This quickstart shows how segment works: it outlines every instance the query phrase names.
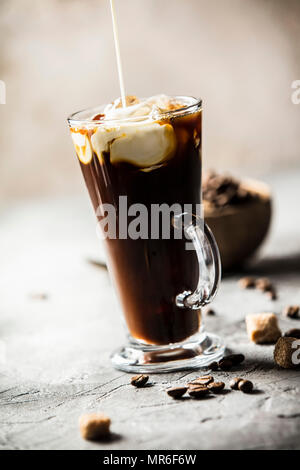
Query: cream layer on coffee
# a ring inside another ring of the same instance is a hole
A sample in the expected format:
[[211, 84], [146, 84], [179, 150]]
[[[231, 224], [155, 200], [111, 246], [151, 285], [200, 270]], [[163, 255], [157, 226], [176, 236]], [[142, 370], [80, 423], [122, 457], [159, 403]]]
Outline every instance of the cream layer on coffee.
[[162, 164], [172, 158], [176, 150], [176, 136], [172, 125], [165, 118], [167, 113], [182, 108], [188, 104], [163, 95], [159, 95], [139, 101], [136, 97], [127, 97], [127, 108], [122, 107], [119, 98], [113, 103], [106, 106], [100, 115], [90, 116], [93, 125], [70, 129], [78, 157], [82, 163], [87, 164], [91, 161], [94, 151], [101, 163], [105, 152], [110, 154], [110, 160], [112, 164], [126, 162], [142, 169], [148, 169]]

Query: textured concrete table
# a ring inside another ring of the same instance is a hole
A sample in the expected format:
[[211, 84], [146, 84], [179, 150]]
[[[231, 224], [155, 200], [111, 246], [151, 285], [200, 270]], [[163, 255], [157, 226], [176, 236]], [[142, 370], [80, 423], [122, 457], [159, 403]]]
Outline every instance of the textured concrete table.
[[[100, 256], [94, 218], [87, 197], [83, 190], [80, 197], [61, 200], [41, 200], [1, 209], [1, 240], [0, 247], [1, 267], [0, 290], [0, 449], [289, 449], [300, 448], [300, 372], [280, 370], [274, 365], [272, 358], [273, 348], [249, 344], [245, 330], [244, 318], [247, 313], [265, 311], [280, 312], [285, 305], [300, 302], [300, 251], [299, 170], [287, 175], [269, 178], [275, 190], [275, 214], [272, 233], [260, 257], [250, 270], [258, 275], [268, 275], [278, 285], [279, 299], [273, 303], [258, 292], [240, 291], [237, 287], [238, 274], [224, 279], [214, 306], [218, 316], [206, 318], [207, 329], [223, 335], [232, 350], [245, 353], [247, 360], [240, 372], [213, 374], [227, 383], [232, 375], [240, 374], [252, 380], [258, 390], [253, 395], [231, 392], [203, 401], [188, 400], [174, 401], [165, 394], [164, 389], [171, 384], [183, 383], [197, 375], [197, 371], [151, 376], [152, 387], [137, 391], [129, 383], [130, 375], [112, 369], [109, 359], [110, 352], [122, 343], [123, 335], [118, 311], [107, 272], [88, 264], [86, 258]], [[104, 411], [112, 418], [112, 440], [103, 444], [88, 443], [79, 438], [78, 417], [83, 412]], [[280, 318], [282, 328], [300, 327], [300, 321]]]

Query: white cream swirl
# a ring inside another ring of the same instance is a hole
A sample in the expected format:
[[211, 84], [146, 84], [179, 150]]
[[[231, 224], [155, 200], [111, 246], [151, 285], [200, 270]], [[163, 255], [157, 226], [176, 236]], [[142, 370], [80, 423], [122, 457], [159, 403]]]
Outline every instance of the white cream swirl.
[[124, 109], [120, 104], [120, 99], [105, 107], [101, 124], [95, 123], [94, 133], [91, 137], [72, 131], [73, 139], [79, 159], [85, 164], [89, 163], [92, 157], [93, 150], [96, 154], [102, 163], [104, 152], [109, 152], [111, 164], [126, 162], [144, 170], [149, 171], [172, 158], [176, 150], [176, 136], [172, 125], [160, 119], [162, 113], [180, 108], [184, 104], [164, 95], [159, 95], [140, 101], [134, 97], [130, 97], [130, 104]]

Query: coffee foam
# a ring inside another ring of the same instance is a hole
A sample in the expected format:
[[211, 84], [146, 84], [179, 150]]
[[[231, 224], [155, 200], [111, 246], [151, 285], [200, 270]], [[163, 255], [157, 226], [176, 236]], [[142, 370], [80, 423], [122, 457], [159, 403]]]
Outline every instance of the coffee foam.
[[104, 151], [110, 154], [110, 160], [112, 164], [123, 162], [131, 164], [145, 171], [149, 171], [160, 166], [170, 159], [175, 153], [177, 144], [176, 137], [173, 127], [167, 120], [163, 119], [170, 112], [183, 108], [187, 103], [182, 100], [162, 95], [158, 95], [145, 99], [139, 99], [134, 96], [126, 97], [126, 107], [122, 107], [122, 102], [120, 98], [105, 107], [101, 114], [99, 125], [96, 116], [89, 117], [95, 120], [95, 124], [89, 124], [88, 128], [94, 133], [90, 137], [87, 133], [82, 134], [82, 129], [71, 129], [73, 139], [78, 157], [82, 163], [87, 164], [91, 161], [93, 150], [101, 163], [103, 160]]
[[146, 120], [158, 120], [163, 114], [182, 108], [185, 104], [177, 99], [161, 94], [145, 99], [141, 99], [141, 100], [134, 96], [130, 96], [126, 97], [127, 106], [125, 107], [121, 106], [121, 99], [119, 98], [112, 103], [106, 106], [103, 113], [104, 115], [104, 121], [123, 119], [139, 118], [143, 118]]
[[160, 164], [172, 157], [176, 149], [176, 137], [173, 128], [170, 124], [162, 124], [155, 122], [143, 122], [145, 121], [127, 125], [123, 125], [117, 128], [108, 129], [104, 127], [99, 127], [91, 139], [92, 146], [100, 161], [103, 159], [103, 152], [110, 152], [110, 160], [112, 164], [123, 162], [127, 162], [140, 168], [149, 168]]

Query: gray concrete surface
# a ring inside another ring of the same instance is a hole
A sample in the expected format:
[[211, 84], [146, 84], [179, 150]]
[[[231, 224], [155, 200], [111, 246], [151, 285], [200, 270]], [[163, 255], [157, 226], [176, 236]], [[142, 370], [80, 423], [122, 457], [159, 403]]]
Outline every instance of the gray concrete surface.
[[[246, 336], [244, 318], [247, 313], [265, 311], [280, 313], [285, 304], [300, 302], [300, 251], [299, 170], [288, 173], [267, 178], [274, 188], [275, 212], [272, 232], [260, 256], [249, 271], [270, 276], [278, 287], [279, 299], [272, 303], [259, 292], [238, 290], [237, 283], [240, 273], [225, 277], [214, 305], [217, 315], [206, 319], [207, 329], [223, 335], [230, 350], [246, 353], [246, 364], [234, 372], [215, 372], [215, 377], [228, 383], [233, 375], [241, 374], [254, 382], [257, 391], [251, 395], [231, 391], [218, 397], [200, 401], [192, 400], [174, 401], [165, 394], [164, 389], [171, 384], [184, 383], [200, 373], [187, 372], [151, 376], [152, 387], [137, 391], [129, 383], [130, 375], [112, 369], [109, 359], [110, 352], [124, 340], [118, 309], [106, 271], [89, 265], [85, 258], [102, 256], [95, 233], [95, 223], [86, 193], [64, 200], [39, 200], [2, 208], [0, 212], [1, 262], [0, 293], [0, 449], [274, 449], [300, 449], [299, 371], [279, 370], [272, 361], [273, 347], [251, 345]], [[112, 419], [112, 440], [99, 444], [82, 441], [78, 429], [79, 414], [95, 411], [106, 412]], [[279, 314], [282, 329], [300, 326], [300, 321], [283, 319]], [[35, 297], [41, 293], [49, 295], [45, 300]]]

